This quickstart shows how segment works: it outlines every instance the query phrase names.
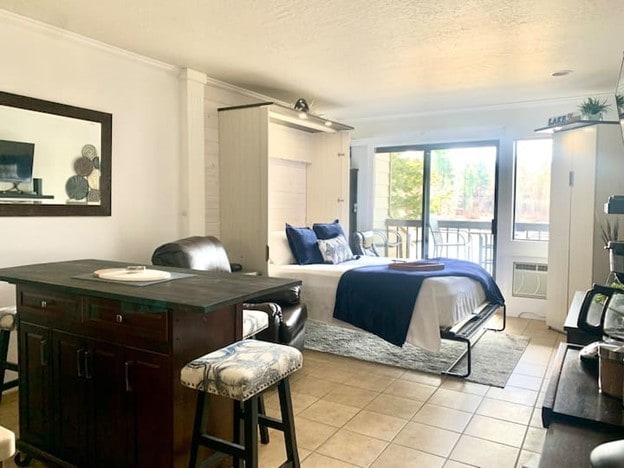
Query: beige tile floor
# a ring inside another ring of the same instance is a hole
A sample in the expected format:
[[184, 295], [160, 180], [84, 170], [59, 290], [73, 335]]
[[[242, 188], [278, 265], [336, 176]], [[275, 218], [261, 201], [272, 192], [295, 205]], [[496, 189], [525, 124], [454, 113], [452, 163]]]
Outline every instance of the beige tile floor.
[[[432, 375], [306, 350], [304, 354], [304, 367], [290, 378], [299, 452], [303, 468], [337, 468], [370, 467], [374, 468], [439, 467], [453, 468], [468, 467], [534, 467], [538, 465], [545, 432], [541, 425], [540, 412], [548, 365], [559, 342], [565, 341], [564, 335], [548, 329], [543, 321], [509, 318], [506, 332], [530, 337], [531, 341], [504, 389], [477, 384], [455, 378]], [[271, 430], [271, 443], [260, 448], [260, 468], [278, 467], [285, 459], [282, 433]], [[6, 394], [0, 407], [0, 420], [4, 426], [17, 430], [17, 394]], [[277, 395], [272, 391], [265, 399], [268, 413], [278, 417]], [[4, 466], [14, 467], [11, 461]]]

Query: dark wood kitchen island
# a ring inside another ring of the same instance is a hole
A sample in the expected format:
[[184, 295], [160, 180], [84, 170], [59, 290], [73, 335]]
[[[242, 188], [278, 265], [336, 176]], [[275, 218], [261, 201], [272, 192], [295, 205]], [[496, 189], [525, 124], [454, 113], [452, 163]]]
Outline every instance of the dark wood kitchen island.
[[[242, 302], [301, 283], [297, 280], [189, 270], [163, 267], [148, 267], [173, 273], [172, 279], [148, 284], [112, 282], [94, 278], [91, 273], [102, 268], [124, 268], [129, 264], [98, 260], [77, 260], [0, 269], [0, 280], [15, 284], [18, 315], [20, 437], [18, 441], [18, 464], [33, 456], [62, 466], [151, 467], [187, 466], [196, 393], [179, 383], [180, 370], [188, 361], [240, 339], [242, 332]], [[232, 434], [232, 401], [220, 400], [211, 405], [211, 432], [223, 436]]]

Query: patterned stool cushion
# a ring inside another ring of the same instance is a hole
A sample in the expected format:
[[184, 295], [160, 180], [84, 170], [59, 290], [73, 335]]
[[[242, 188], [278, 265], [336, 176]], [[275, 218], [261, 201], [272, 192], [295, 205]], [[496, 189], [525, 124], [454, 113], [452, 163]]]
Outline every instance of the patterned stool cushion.
[[14, 455], [15, 451], [15, 434], [10, 430], [0, 426], [0, 462], [7, 460]]
[[268, 314], [262, 311], [252, 310], [243, 310], [243, 339], [248, 338], [254, 335], [267, 328], [269, 324], [269, 319]]
[[243, 340], [203, 356], [187, 364], [181, 371], [181, 381], [183, 385], [197, 390], [219, 395], [240, 401], [245, 401], [280, 381], [302, 366], [303, 358], [301, 352], [293, 347], [256, 340]]
[[16, 325], [16, 307], [4, 307], [0, 309], [0, 330], [6, 330], [11, 331], [15, 329]]

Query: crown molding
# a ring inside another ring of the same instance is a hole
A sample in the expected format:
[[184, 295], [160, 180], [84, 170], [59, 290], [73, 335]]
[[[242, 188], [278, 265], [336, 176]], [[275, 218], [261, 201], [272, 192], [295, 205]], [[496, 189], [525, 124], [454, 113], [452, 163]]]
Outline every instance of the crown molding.
[[93, 39], [74, 32], [27, 17], [13, 13], [9, 11], [0, 9], [0, 19], [4, 19], [29, 28], [34, 31], [57, 36], [60, 38], [70, 40], [116, 55], [127, 58], [133, 61], [142, 63], [152, 67], [161, 69], [167, 71], [178, 71], [179, 67], [154, 59]]
[[207, 76], [202, 72], [193, 69], [187, 68], [180, 69], [179, 78], [186, 81], [193, 81], [201, 84], [206, 85], [207, 80]]
[[291, 104], [287, 102], [276, 99], [270, 96], [264, 95], [226, 82], [207, 76], [206, 83], [208, 86], [212, 86], [221, 89], [239, 94], [256, 99], [262, 102], [270, 102], [282, 105], [290, 108]]
[[[575, 106], [588, 96], [579, 94], [578, 96], [572, 96], [532, 100], [488, 105], [420, 112], [397, 114], [392, 114], [361, 117], [348, 117], [349, 121], [355, 124], [358, 122], [373, 122], [412, 119], [434, 116], [484, 112], [507, 111], [518, 109], [527, 109], [539, 107], [573, 103]], [[605, 92], [591, 94], [599, 97], [611, 98], [612, 94]]]

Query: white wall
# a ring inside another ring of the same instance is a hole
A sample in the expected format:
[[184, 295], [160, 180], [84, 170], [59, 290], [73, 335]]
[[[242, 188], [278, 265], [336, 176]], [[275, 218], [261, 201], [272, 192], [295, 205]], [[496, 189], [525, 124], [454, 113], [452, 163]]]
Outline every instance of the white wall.
[[[585, 96], [554, 102], [540, 102], [520, 105], [508, 108], [498, 107], [465, 110], [460, 112], [443, 112], [425, 115], [399, 116], [392, 118], [360, 120], [352, 120], [346, 123], [355, 127], [352, 137], [352, 145], [356, 148], [354, 162], [360, 169], [359, 177], [363, 178], [362, 171], [371, 166], [366, 159], [371, 157], [375, 147], [395, 145], [419, 144], [488, 140], [500, 141], [499, 164], [498, 197], [497, 281], [506, 299], [509, 315], [533, 318], [546, 317], [546, 300], [513, 297], [511, 291], [513, 261], [547, 262], [547, 242], [512, 241], [513, 210], [512, 206], [513, 186], [513, 144], [516, 139], [538, 138], [543, 135], [534, 132], [535, 128], [546, 127], [549, 117], [574, 112]], [[372, 207], [364, 205], [366, 200], [372, 200], [372, 194], [359, 198], [358, 226], [364, 229], [372, 227], [360, 224], [361, 220], [372, 219]], [[614, 108], [614, 95], [596, 93], [600, 98], [607, 98]], [[610, 120], [616, 118], [613, 110], [605, 119]]]
[[[107, 112], [113, 114], [112, 151], [112, 217], [5, 217], [0, 219], [0, 267], [79, 258], [96, 258], [126, 261], [133, 263], [147, 263], [155, 246], [178, 236], [179, 203], [178, 163], [180, 151], [179, 84], [177, 68], [159, 63], [0, 11], [0, 42], [6, 46], [0, 48], [0, 90], [46, 100]], [[14, 304], [14, 287], [0, 282], [0, 305]]]

